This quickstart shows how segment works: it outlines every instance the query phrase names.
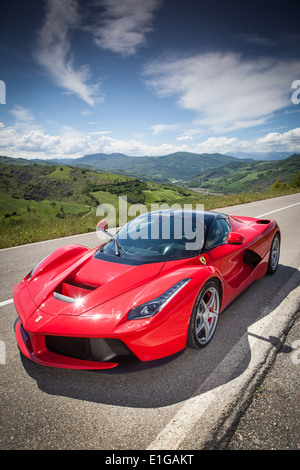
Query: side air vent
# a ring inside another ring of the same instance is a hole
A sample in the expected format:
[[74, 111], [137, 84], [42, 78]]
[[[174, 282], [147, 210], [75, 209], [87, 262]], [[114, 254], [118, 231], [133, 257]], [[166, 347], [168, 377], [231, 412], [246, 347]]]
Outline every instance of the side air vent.
[[247, 249], [244, 254], [244, 262], [248, 264], [253, 267], [256, 267], [259, 263], [261, 261], [261, 257], [258, 254], [251, 250]]
[[260, 219], [255, 222], [258, 224], [268, 225], [270, 222], [270, 220], [264, 219]]

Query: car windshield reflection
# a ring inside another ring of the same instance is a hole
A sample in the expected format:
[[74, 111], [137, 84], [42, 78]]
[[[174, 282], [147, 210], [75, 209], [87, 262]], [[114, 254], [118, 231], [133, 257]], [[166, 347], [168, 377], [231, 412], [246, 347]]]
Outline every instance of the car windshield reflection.
[[204, 243], [205, 227], [204, 212], [198, 211], [162, 211], [144, 214], [131, 221], [120, 230], [114, 240], [110, 240], [99, 251], [95, 257], [115, 257], [115, 242], [119, 244], [118, 256], [124, 260], [146, 260], [147, 262], [172, 260], [196, 256], [200, 253], [203, 248]]

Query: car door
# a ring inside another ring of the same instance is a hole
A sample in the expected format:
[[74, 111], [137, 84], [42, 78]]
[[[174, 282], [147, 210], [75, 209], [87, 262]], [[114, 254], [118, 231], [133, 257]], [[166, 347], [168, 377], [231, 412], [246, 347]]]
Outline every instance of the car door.
[[251, 267], [244, 262], [245, 244], [234, 244], [228, 243], [228, 236], [231, 231], [230, 219], [224, 218], [214, 220], [209, 228], [205, 243], [205, 253], [206, 263], [216, 268], [220, 273], [224, 280], [223, 285], [224, 303], [228, 304], [245, 288], [245, 284], [251, 272]]

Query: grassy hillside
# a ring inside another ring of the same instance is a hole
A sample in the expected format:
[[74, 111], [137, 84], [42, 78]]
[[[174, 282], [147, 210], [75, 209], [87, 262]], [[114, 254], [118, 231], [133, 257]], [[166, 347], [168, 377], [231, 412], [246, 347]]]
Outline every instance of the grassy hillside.
[[181, 204], [187, 203], [198, 204], [199, 196], [194, 192], [170, 185], [148, 182], [107, 172], [96, 171], [67, 166], [56, 166], [32, 164], [12, 165], [1, 163], [0, 168], [0, 248], [38, 241], [40, 240], [86, 232], [95, 230], [99, 217], [96, 216], [96, 209], [101, 204], [111, 204], [116, 208], [117, 224], [119, 213], [119, 196], [126, 196], [128, 203], [128, 208], [132, 204], [145, 204], [150, 210], [150, 205], [154, 203], [158, 204], [167, 203], [172, 206], [175, 202]]
[[282, 160], [273, 162], [251, 161], [242, 161], [234, 162], [217, 169], [210, 170], [189, 182], [189, 187], [206, 189], [211, 191], [220, 192], [224, 194], [247, 192], [258, 192], [265, 191], [273, 185], [279, 179], [281, 183], [290, 184], [300, 170], [300, 155], [298, 154]]
[[[212, 168], [217, 168], [239, 160], [234, 157], [221, 154], [198, 154], [187, 152], [178, 152], [169, 155], [159, 156], [130, 157], [126, 155], [117, 153], [111, 154], [94, 154], [74, 159], [67, 159], [48, 161], [37, 160], [37, 163], [43, 165], [63, 165], [94, 170], [100, 170], [122, 175], [130, 176], [148, 180], [152, 180], [160, 182], [171, 182], [174, 180], [189, 180], [195, 175], [199, 175]], [[13, 164], [17, 166], [25, 166], [29, 164], [34, 164], [35, 160], [13, 159], [0, 156], [0, 163]]]
[[100, 168], [119, 173], [120, 171], [124, 174], [133, 176], [132, 175], [151, 180], [162, 182], [170, 182], [173, 180], [186, 180], [211, 168], [216, 168], [238, 160], [234, 157], [220, 154], [197, 154], [186, 152], [179, 152], [168, 155], [153, 157], [130, 157], [120, 154], [107, 155], [103, 154], [89, 155], [76, 159], [75, 165], [90, 165], [96, 168]]
[[[110, 204], [115, 207], [117, 216], [116, 224], [118, 224], [119, 196], [126, 196], [128, 209], [132, 204], [144, 204], [148, 210], [153, 209], [153, 203], [160, 207], [163, 203], [171, 206], [178, 203], [182, 208], [186, 203], [192, 205], [203, 204], [206, 210], [243, 203], [298, 191], [300, 190], [300, 174], [294, 176], [293, 185], [284, 183], [283, 176], [288, 181], [291, 176], [291, 172], [298, 168], [299, 155], [278, 163], [277, 170], [272, 169], [269, 181], [267, 172], [273, 168], [257, 161], [257, 166], [246, 162], [240, 162], [244, 167], [232, 163], [226, 167], [227, 184], [230, 177], [232, 188], [236, 182], [251, 179], [255, 173], [263, 173], [268, 184], [273, 183], [265, 192], [252, 191], [216, 196], [205, 196], [191, 190], [167, 183], [147, 181], [122, 175], [70, 166], [60, 166], [42, 165], [23, 162], [16, 164], [0, 163], [0, 248], [35, 242], [53, 238], [94, 231], [99, 218], [96, 214], [97, 207], [101, 204]], [[209, 187], [220, 191], [219, 183], [226, 173], [222, 167], [222, 174], [206, 177], [216, 182]], [[241, 178], [238, 176], [243, 172], [249, 172]], [[221, 191], [225, 193], [227, 187], [225, 184]], [[237, 173], [233, 165], [239, 170]]]

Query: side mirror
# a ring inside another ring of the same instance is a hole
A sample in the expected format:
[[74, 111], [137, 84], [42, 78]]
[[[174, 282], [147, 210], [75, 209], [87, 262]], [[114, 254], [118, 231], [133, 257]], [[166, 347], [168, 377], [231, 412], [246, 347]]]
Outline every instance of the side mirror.
[[97, 225], [97, 232], [98, 230], [102, 232], [106, 235], [110, 237], [112, 239], [114, 239], [115, 235], [114, 235], [108, 231], [107, 230], [107, 224], [106, 220], [101, 220]]
[[107, 223], [106, 220], [101, 220], [97, 225], [97, 229], [98, 229], [102, 231], [106, 231], [107, 227]]
[[230, 232], [228, 236], [228, 242], [229, 244], [238, 245], [242, 245], [245, 241], [245, 239], [243, 235], [237, 232]]

